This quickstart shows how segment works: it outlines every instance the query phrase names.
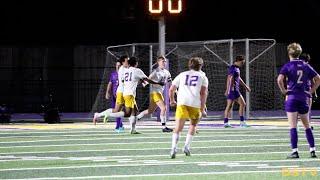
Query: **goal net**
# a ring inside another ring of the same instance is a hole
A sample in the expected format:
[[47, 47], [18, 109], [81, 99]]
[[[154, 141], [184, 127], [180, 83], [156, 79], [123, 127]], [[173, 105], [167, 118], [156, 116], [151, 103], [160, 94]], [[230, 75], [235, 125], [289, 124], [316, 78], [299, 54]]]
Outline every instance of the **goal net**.
[[[203, 58], [204, 62], [203, 70], [206, 74], [209, 80], [209, 93], [207, 103], [210, 118], [222, 119], [223, 113], [226, 103], [226, 97], [224, 96], [228, 66], [232, 64], [234, 59], [237, 55], [244, 55], [246, 58], [246, 64], [240, 68], [242, 78], [252, 89], [252, 93], [246, 93], [242, 87], [241, 92], [247, 103], [247, 107], [246, 114], [247, 118], [273, 117], [284, 114], [279, 114], [283, 106], [283, 98], [277, 87], [276, 82], [277, 73], [275, 51], [275, 40], [271, 39], [240, 39], [238, 40], [231, 39], [227, 40], [204, 41], [190, 42], [172, 42], [166, 43], [166, 57], [169, 63], [169, 71], [174, 79], [179, 73], [188, 69], [187, 63], [190, 58], [197, 56]], [[99, 91], [92, 109], [93, 112], [98, 111], [102, 111], [110, 106], [110, 102], [105, 99], [105, 93], [110, 73], [114, 69], [116, 60], [122, 55], [135, 56], [139, 59], [139, 67], [148, 75], [152, 68], [159, 53], [159, 47], [157, 43], [138, 43], [107, 47], [107, 53], [104, 73]], [[149, 102], [149, 88], [145, 88], [139, 85], [137, 89], [137, 95], [136, 99], [140, 110], [148, 108]], [[236, 104], [233, 110], [238, 110]], [[238, 113], [233, 113], [236, 119]], [[169, 116], [173, 116], [172, 112]]]

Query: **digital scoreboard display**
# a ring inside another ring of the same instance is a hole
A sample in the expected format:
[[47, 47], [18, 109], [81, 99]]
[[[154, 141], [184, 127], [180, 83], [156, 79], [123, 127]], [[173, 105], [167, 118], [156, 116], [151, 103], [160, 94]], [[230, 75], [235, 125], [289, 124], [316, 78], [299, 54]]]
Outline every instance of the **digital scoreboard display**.
[[161, 16], [165, 16], [176, 15], [182, 13], [183, 9], [183, 0], [148, 0], [148, 12], [152, 15]]

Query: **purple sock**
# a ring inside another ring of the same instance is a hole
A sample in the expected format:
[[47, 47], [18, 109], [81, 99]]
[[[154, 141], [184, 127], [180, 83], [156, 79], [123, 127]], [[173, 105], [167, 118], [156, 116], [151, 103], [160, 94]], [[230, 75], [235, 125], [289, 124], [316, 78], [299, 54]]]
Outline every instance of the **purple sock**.
[[224, 118], [224, 123], [228, 123], [228, 118]]
[[240, 121], [244, 121], [244, 116], [240, 116]]
[[309, 144], [311, 148], [314, 147], [315, 147], [314, 138], [311, 128], [309, 128], [305, 130], [306, 137]]
[[297, 147], [298, 141], [298, 136], [297, 129], [295, 128], [291, 128], [290, 131], [291, 144], [291, 148], [294, 149], [298, 148]]
[[119, 129], [117, 128], [122, 127], [122, 122], [121, 118], [116, 118], [116, 129]]

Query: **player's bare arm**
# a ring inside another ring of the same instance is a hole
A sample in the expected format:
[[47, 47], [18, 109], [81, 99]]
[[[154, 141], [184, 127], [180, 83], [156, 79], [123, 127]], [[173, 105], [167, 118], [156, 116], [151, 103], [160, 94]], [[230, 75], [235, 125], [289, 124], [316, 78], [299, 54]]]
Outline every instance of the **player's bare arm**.
[[284, 75], [280, 74], [277, 79], [278, 86], [282, 94], [285, 95], [287, 94], [287, 90], [284, 85], [284, 81], [285, 77]]
[[309, 94], [311, 94], [315, 93], [317, 88], [319, 87], [320, 83], [320, 76], [318, 75], [313, 78], [314, 82], [309, 92], [311, 93]]
[[108, 83], [105, 97], [106, 99], [110, 99], [112, 92], [111, 88], [112, 90], [112, 82], [108, 81], [110, 82]]
[[243, 78], [239, 78], [241, 85], [245, 87], [246, 91], [251, 92], [251, 88], [245, 84], [243, 80], [241, 79]]
[[174, 96], [177, 89], [178, 88], [174, 85], [172, 85], [169, 90], [170, 105], [171, 106], [176, 106], [177, 103], [176, 102]]
[[143, 78], [143, 81], [145, 81], [151, 84], [157, 84], [163, 86], [164, 84], [164, 82], [156, 82], [148, 78]]
[[233, 80], [233, 76], [232, 75], [228, 75], [227, 77], [226, 88], [225, 92], [225, 96], [228, 96], [228, 90], [230, 89], [231, 83]]
[[200, 99], [201, 105], [200, 109], [202, 113], [202, 114], [206, 114], [206, 110], [204, 109], [206, 109], [207, 93], [208, 89], [206, 88], [208, 87], [202, 86], [200, 92]]

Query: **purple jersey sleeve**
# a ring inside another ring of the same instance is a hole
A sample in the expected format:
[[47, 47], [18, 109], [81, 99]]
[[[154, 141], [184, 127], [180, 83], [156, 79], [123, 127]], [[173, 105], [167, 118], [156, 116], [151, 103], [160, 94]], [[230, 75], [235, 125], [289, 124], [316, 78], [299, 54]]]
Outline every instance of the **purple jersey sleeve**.
[[234, 66], [232, 64], [228, 69], [228, 75], [229, 75], [233, 76], [235, 71]]
[[286, 75], [287, 75], [288, 71], [287, 66], [289, 64], [285, 64], [281, 69], [279, 74]]
[[308, 64], [307, 63], [307, 68], [310, 73], [309, 74], [309, 79], [311, 80], [316, 76], [319, 74]]

